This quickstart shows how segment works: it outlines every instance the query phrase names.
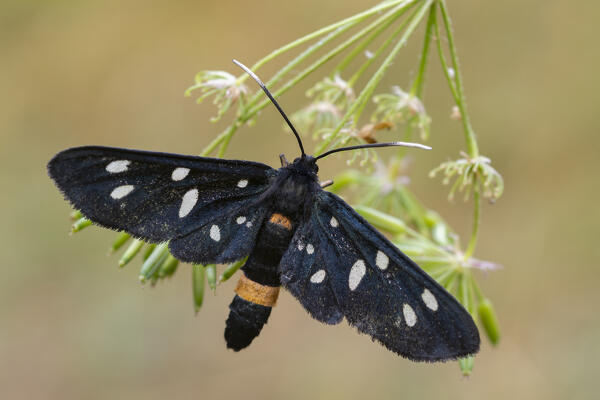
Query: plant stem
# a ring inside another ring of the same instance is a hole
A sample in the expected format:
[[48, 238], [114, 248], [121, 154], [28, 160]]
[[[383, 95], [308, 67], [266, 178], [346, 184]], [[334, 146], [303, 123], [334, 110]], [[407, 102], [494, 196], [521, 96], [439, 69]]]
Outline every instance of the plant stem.
[[464, 254], [464, 259], [466, 260], [470, 258], [473, 254], [476, 246], [477, 240], [480, 221], [480, 217], [481, 213], [480, 208], [481, 203], [480, 188], [479, 182], [477, 180], [473, 183], [474, 187], [473, 199], [474, 201], [474, 209], [472, 230], [467, 249]]
[[[406, 7], [408, 5], [402, 5], [379, 18], [327, 53], [286, 83], [284, 86], [274, 92], [273, 95], [276, 97], [282, 94], [288, 90], [331, 59], [340, 53], [371, 31], [382, 24], [396, 13], [400, 11], [402, 7]], [[261, 109], [269, 104], [269, 100], [265, 98], [256, 108], [249, 111], [249, 114], [253, 115]]]
[[[407, 2], [406, 0], [397, 0], [380, 4], [365, 11], [357, 14], [345, 19], [332, 24], [311, 33], [277, 49], [266, 56], [254, 64], [251, 69], [256, 72], [260, 67], [282, 54], [308, 41], [334, 30], [347, 24], [352, 24], [360, 22], [369, 17], [379, 12], [399, 4]], [[239, 82], [242, 82], [249, 77], [245, 75], [239, 78]]]
[[[453, 67], [455, 74], [454, 78], [457, 104], [461, 115], [467, 148], [467, 151], [471, 158], [479, 157], [479, 152], [474, 130], [471, 125], [467, 112], [463, 86], [460, 72], [458, 56], [454, 41], [451, 23], [445, 4], [445, 0], [438, 0], [447, 38]], [[446, 67], [446, 75], [450, 82], [452, 80]], [[440, 37], [438, 36], [438, 42], [440, 42]]]
[[369, 59], [364, 62], [360, 67], [348, 81], [348, 85], [353, 86], [360, 77], [368, 68], [385, 50], [397, 37], [411, 20], [412, 16], [403, 21], [400, 25], [380, 46], [375, 52], [373, 56]]
[[423, 46], [421, 53], [419, 69], [411, 88], [410, 93], [416, 97], [421, 98], [425, 79], [425, 74], [428, 60], [429, 50], [434, 30], [436, 10], [436, 4], [431, 4], [429, 16], [427, 22]]
[[405, 13], [413, 4], [406, 4], [408, 5], [394, 9], [394, 14], [384, 23], [379, 26], [370, 36], [365, 39], [348, 54], [334, 69], [332, 75], [340, 74], [358, 55], [366, 49], [368, 45], [372, 43], [375, 39], [393, 23]]
[[334, 141], [341, 130], [351, 117], [355, 115], [364, 105], [371, 96], [373, 92], [383, 77], [386, 71], [399, 51], [405, 44], [407, 40], [423, 17], [427, 9], [431, 4], [433, 0], [428, 0], [415, 12], [417, 13], [410, 17], [410, 23], [403, 35], [384, 61], [366, 85], [356, 100], [343, 117], [327, 140], [320, 145], [316, 153], [320, 153]]

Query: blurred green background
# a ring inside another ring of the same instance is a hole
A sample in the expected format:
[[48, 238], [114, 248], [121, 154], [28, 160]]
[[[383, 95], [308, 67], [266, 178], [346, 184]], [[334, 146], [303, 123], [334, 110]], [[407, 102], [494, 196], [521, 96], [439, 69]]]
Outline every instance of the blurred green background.
[[[313, 321], [290, 295], [284, 292], [266, 328], [249, 349], [237, 354], [227, 350], [222, 336], [235, 278], [220, 287], [215, 296], [208, 295], [199, 316], [193, 314], [189, 265], [182, 265], [174, 278], [152, 289], [137, 282], [139, 260], [119, 272], [115, 257], [106, 255], [114, 233], [92, 228], [69, 238], [68, 207], [45, 173], [45, 163], [60, 149], [87, 143], [195, 154], [225, 125], [207, 122], [216, 110], [208, 103], [199, 106], [182, 95], [200, 69], [222, 69], [239, 74], [230, 61], [234, 57], [250, 65], [273, 49], [311, 31], [370, 7], [373, 2], [275, 1], [61, 1], [3, 0], [0, 4], [0, 144], [2, 276], [0, 280], [0, 396], [7, 399], [204, 398], [278, 399], [397, 398], [528, 399], [597, 398], [600, 352], [599, 290], [600, 223], [598, 175], [600, 143], [598, 113], [600, 86], [596, 24], [600, 6], [596, 1], [556, 1], [450, 2], [471, 114], [483, 154], [489, 156], [506, 180], [505, 194], [495, 206], [485, 204], [477, 257], [502, 263], [504, 268], [481, 277], [482, 286], [497, 307], [502, 330], [501, 344], [493, 349], [485, 339], [471, 378], [461, 378], [457, 364], [418, 364], [399, 358], [343, 324], [331, 328]], [[437, 210], [463, 235], [469, 232], [471, 204], [446, 202], [447, 188], [426, 173], [448, 158], [456, 158], [464, 143], [459, 125], [448, 118], [452, 104], [435, 55], [430, 70], [424, 102], [433, 118], [431, 145], [435, 151], [416, 154], [412, 170], [412, 189], [430, 207]], [[293, 136], [283, 131], [281, 117], [268, 107], [252, 128], [244, 128], [232, 142], [228, 157], [258, 160], [277, 167], [280, 151], [292, 156], [298, 151]], [[422, 27], [381, 85], [380, 92], [393, 84], [407, 86], [422, 36]], [[290, 113], [305, 104], [309, 81], [281, 97], [281, 103]], [[331, 177], [345, 165], [334, 157], [321, 164], [321, 179]], [[277, 64], [260, 71], [265, 80]]]

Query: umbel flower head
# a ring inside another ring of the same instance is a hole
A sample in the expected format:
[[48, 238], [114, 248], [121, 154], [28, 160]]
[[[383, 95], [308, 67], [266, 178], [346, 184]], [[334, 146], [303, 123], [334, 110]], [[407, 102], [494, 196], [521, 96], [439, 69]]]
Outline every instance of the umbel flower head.
[[213, 104], [217, 105], [218, 111], [217, 116], [211, 119], [212, 123], [218, 121], [239, 98], [241, 104], [246, 94], [248, 93], [248, 89], [240, 80], [230, 73], [223, 71], [199, 71], [195, 77], [195, 84], [188, 88], [185, 92], [185, 96], [191, 96], [192, 92], [199, 89], [202, 94], [197, 100], [197, 104], [214, 94]]
[[390, 93], [380, 94], [373, 97], [373, 101], [378, 105], [372, 117], [372, 121], [385, 121], [394, 124], [406, 124], [411, 127], [418, 130], [422, 139], [428, 139], [431, 119], [427, 114], [424, 106], [421, 100], [417, 97], [404, 91], [398, 86], [393, 86]]
[[465, 192], [464, 199], [468, 199], [470, 192], [475, 185], [479, 185], [483, 190], [481, 194], [491, 202], [495, 202], [501, 195], [503, 191], [503, 180], [501, 176], [491, 165], [491, 160], [486, 156], [470, 157], [466, 154], [461, 152], [462, 158], [456, 160], [445, 162], [430, 172], [430, 177], [434, 178], [439, 171], [443, 172], [444, 176], [443, 184], [448, 185], [453, 178], [457, 178], [456, 179], [450, 190], [449, 199], [452, 200], [456, 191]]

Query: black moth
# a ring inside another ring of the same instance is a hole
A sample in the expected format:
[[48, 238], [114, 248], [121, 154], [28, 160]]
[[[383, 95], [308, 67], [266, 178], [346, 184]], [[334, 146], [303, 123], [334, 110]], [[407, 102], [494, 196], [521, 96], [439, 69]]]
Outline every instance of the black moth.
[[[256, 162], [218, 159], [103, 147], [78, 147], [59, 152], [48, 164], [48, 173], [69, 202], [97, 225], [129, 233], [154, 244], [169, 241], [170, 252], [181, 261], [200, 264], [232, 262], [248, 256], [231, 305], [225, 331], [226, 345], [236, 351], [247, 347], [260, 332], [275, 304], [280, 286], [286, 288], [316, 320], [328, 324], [337, 324], [345, 317], [349, 323], [401, 356], [417, 361], [440, 361], [458, 358], [477, 353], [480, 341], [478, 331], [469, 313], [447, 292], [339, 197], [322, 189], [318, 179], [316, 160], [334, 152], [363, 146], [337, 149], [315, 158], [305, 154], [298, 134], [290, 124], [303, 153], [290, 164], [282, 157], [282, 167], [278, 170]], [[288, 119], [259, 79], [242, 66], [256, 79], [289, 123]]]

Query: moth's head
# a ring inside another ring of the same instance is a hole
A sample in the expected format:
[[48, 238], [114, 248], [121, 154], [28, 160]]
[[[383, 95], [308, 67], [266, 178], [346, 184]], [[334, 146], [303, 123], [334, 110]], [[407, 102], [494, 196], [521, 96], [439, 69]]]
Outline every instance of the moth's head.
[[303, 155], [294, 159], [293, 163], [288, 166], [290, 168], [301, 173], [311, 175], [317, 176], [319, 168], [316, 162], [316, 158], [309, 155], [303, 154]]

